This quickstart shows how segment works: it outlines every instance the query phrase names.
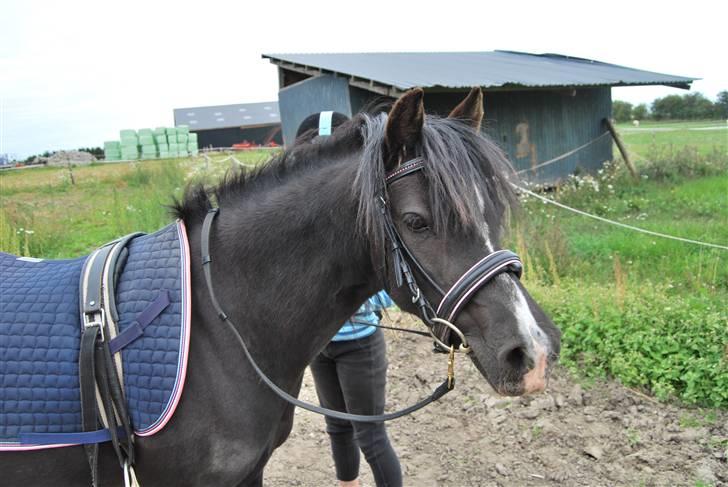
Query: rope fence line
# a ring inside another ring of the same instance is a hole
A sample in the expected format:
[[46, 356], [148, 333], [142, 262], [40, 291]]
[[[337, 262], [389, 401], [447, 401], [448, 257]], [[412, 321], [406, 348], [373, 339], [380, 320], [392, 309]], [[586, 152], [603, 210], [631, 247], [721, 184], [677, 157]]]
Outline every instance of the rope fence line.
[[235, 163], [240, 166], [252, 168], [257, 166], [256, 165], [242, 162], [232, 155], [220, 160], [214, 161], [206, 154], [208, 153], [201, 153], [205, 161], [206, 168], [209, 168], [210, 163], [221, 164], [231, 161]]
[[200, 148], [199, 152], [244, 152], [267, 151], [275, 151], [283, 149], [281, 146], [269, 147], [271, 146], [253, 146], [251, 147], [242, 148], [228, 147], [208, 147]]
[[600, 140], [606, 136], [610, 135], [610, 132], [606, 131], [605, 132], [586, 143], [578, 147], [556, 157], [544, 162], [538, 164], [530, 168], [523, 169], [515, 172], [516, 174], [520, 174], [535, 170], [548, 165], [552, 164], [570, 156], [583, 149], [595, 143]]
[[244, 163], [240, 161], [235, 157], [232, 155], [226, 159], [222, 161], [224, 162], [231, 159], [234, 162], [240, 166], [248, 167], [252, 168], [257, 166], [256, 165], [248, 163]]
[[540, 195], [514, 183], [509, 183], [515, 188], [544, 202], [586, 217], [634, 231], [657, 237], [714, 248], [724, 250], [728, 250], [728, 246], [700, 241], [666, 234], [649, 230], [631, 225], [612, 220], [585, 212], [581, 210], [570, 207], [564, 204]]

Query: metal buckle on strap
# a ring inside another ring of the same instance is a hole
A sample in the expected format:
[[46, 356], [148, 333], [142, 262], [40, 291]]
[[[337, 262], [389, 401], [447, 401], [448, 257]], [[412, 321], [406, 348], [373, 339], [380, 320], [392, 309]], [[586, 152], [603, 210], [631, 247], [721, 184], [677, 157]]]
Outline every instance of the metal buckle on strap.
[[454, 386], [454, 370], [455, 350], [454, 345], [451, 345], [449, 350], [448, 363], [447, 379], [448, 383], [448, 390], [452, 390]]
[[106, 321], [105, 316], [104, 309], [102, 308], [97, 311], [90, 313], [84, 313], [83, 317], [83, 321], [84, 331], [94, 326], [98, 326], [100, 331], [101, 341], [105, 341], [104, 329], [104, 325]]
[[438, 323], [446, 326], [458, 335], [461, 341], [460, 345], [456, 350], [453, 345], [448, 345], [441, 341], [433, 332], [431, 326], [429, 329], [431, 336], [439, 346], [446, 350], [454, 349], [454, 351], [465, 353], [469, 353], [473, 350], [469, 346], [467, 340], [462, 332], [455, 325], [444, 319], [438, 317], [430, 318], [433, 323]]

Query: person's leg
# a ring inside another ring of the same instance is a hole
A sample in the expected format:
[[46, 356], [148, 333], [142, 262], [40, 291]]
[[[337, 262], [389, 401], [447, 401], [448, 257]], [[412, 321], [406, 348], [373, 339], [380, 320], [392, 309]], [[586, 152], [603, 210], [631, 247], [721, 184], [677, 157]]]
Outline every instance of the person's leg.
[[[351, 343], [352, 347], [346, 354], [339, 354], [336, 359], [338, 376], [348, 412], [359, 414], [380, 414], [384, 413], [387, 363], [385, 339], [380, 329], [374, 334]], [[401, 467], [397, 456], [389, 441], [384, 423], [366, 423], [354, 422], [355, 438], [372, 470], [377, 487], [398, 487], [402, 485]]]
[[[358, 487], [358, 479], [360, 460], [359, 447], [354, 437], [354, 431], [351, 422], [325, 417], [326, 425], [326, 430], [330, 438], [332, 455], [335, 463], [337, 478], [340, 482], [341, 487]], [[321, 406], [340, 411], [346, 411], [346, 406], [340, 386], [337, 374], [335, 360], [327, 353], [336, 348], [336, 343], [332, 343], [311, 362], [310, 366], [315, 383], [316, 390]]]

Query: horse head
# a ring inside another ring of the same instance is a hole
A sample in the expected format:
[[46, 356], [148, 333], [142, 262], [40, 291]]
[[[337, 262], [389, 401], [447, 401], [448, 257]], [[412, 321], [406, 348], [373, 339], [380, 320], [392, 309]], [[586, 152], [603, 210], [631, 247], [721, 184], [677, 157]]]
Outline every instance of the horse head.
[[[364, 149], [364, 162], [358, 176], [363, 193], [360, 202], [365, 230], [373, 241], [373, 262], [394, 300], [403, 310], [420, 315], [436, 330], [443, 346], [457, 348], [466, 340], [472, 361], [498, 393], [516, 395], [541, 391], [545, 388], [550, 367], [559, 355], [561, 333], [519, 281], [520, 263], [516, 255], [499, 249], [502, 228], [510, 207], [516, 200], [508, 178], [513, 172], [502, 151], [479, 131], [483, 116], [483, 98], [480, 88], [475, 88], [445, 119], [425, 115], [422, 90], [416, 89], [405, 93], [395, 104], [389, 114], [370, 119], [364, 129], [370, 133], [383, 132], [383, 143]], [[376, 210], [366, 205], [377, 193], [380, 197], [380, 213], [389, 216], [377, 219]], [[410, 268], [412, 287], [406, 268]], [[387, 218], [393, 228], [387, 229]], [[395, 249], [399, 244], [405, 251]]]

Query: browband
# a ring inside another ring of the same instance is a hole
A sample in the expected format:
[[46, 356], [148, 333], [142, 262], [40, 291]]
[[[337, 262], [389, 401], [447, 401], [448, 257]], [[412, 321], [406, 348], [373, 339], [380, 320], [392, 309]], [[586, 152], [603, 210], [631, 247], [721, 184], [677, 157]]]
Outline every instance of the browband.
[[415, 158], [405, 163], [398, 168], [391, 172], [385, 176], [385, 183], [390, 184], [395, 181], [414, 172], [418, 171], [423, 169], [424, 165], [424, 160], [420, 158]]

